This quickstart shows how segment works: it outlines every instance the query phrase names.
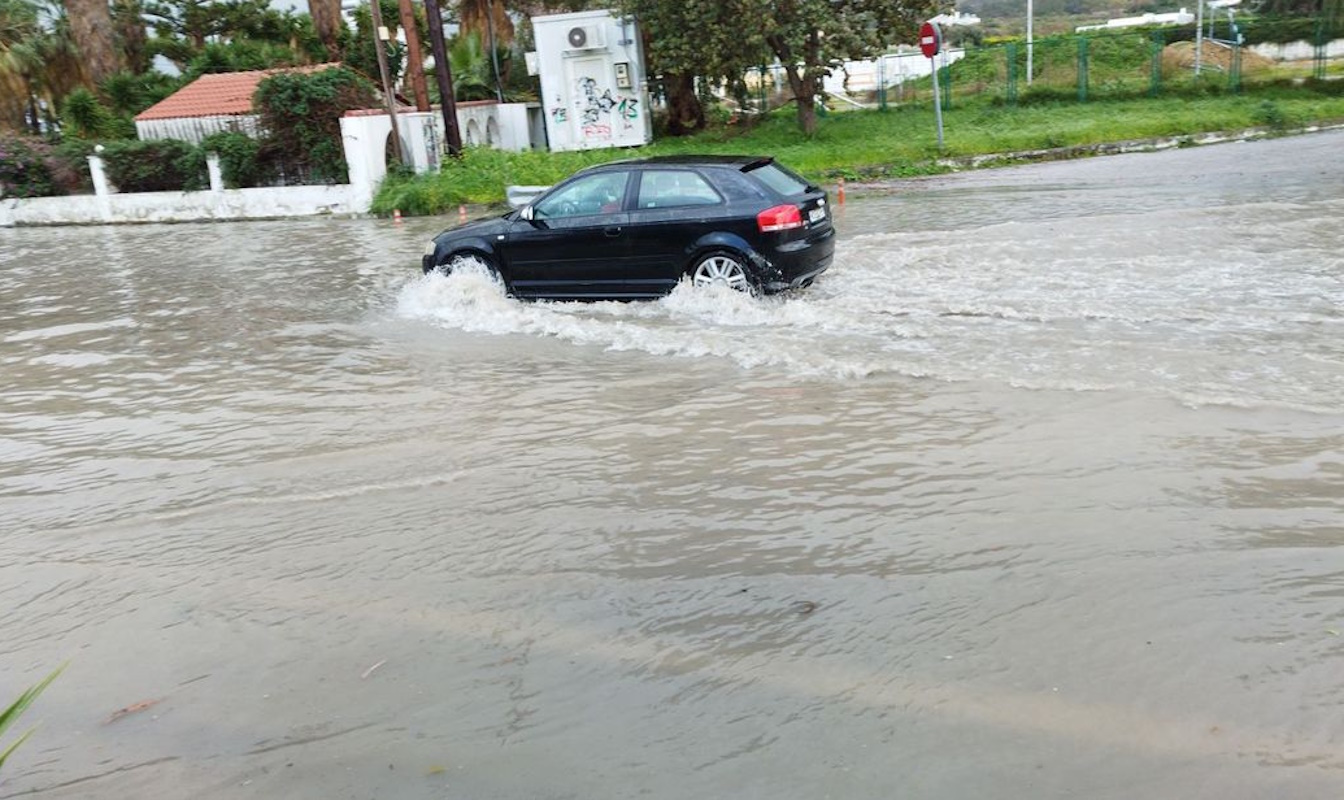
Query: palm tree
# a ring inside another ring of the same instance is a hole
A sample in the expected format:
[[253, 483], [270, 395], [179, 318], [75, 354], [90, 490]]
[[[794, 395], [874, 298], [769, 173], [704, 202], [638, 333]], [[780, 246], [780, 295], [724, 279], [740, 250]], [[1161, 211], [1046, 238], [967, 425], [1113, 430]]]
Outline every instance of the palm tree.
[[35, 135], [43, 132], [45, 121], [48, 131], [54, 123], [56, 112], [65, 96], [75, 88], [89, 83], [89, 73], [71, 36], [70, 22], [63, 7], [53, 0], [0, 0], [0, 130], [28, 130]]
[[0, 128], [18, 131], [30, 126], [33, 133], [40, 133], [37, 111], [38, 98], [37, 89], [41, 82], [43, 39], [48, 35], [41, 25], [39, 5], [33, 0], [0, 0], [0, 90]]

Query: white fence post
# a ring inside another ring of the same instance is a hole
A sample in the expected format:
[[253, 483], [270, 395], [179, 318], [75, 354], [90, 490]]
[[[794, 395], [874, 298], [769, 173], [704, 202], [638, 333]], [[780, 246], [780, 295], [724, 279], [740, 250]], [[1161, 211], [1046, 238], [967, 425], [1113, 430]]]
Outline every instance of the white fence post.
[[206, 156], [206, 161], [209, 178], [210, 190], [215, 193], [222, 193], [224, 190], [224, 185], [219, 155], [215, 152], [209, 152]]
[[96, 197], [96, 204], [101, 221], [108, 222], [112, 220], [111, 199], [112, 188], [107, 178], [104, 162], [98, 154], [102, 151], [102, 144], [95, 147], [95, 154], [88, 157], [91, 179], [94, 186]]
[[99, 155], [89, 155], [88, 160], [91, 177], [96, 196], [104, 197], [112, 193], [111, 187], [107, 179], [104, 162]]

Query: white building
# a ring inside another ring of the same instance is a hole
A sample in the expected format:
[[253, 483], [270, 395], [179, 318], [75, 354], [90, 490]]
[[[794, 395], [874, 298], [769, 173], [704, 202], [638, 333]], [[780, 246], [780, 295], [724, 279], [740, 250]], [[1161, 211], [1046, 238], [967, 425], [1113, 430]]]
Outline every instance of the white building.
[[551, 150], [576, 150], [644, 145], [652, 140], [652, 121], [639, 34], [634, 19], [617, 17], [609, 10], [532, 17], [537, 51], [527, 54], [529, 74], [539, 74], [547, 136]]

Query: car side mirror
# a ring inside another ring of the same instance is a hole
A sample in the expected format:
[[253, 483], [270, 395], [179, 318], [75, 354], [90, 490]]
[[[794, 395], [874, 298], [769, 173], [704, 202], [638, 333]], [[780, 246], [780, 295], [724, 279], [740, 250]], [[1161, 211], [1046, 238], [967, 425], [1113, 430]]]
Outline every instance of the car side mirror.
[[520, 218], [527, 221], [532, 221], [534, 218], [534, 210], [532, 205], [529, 204], [520, 209], [519, 214]]

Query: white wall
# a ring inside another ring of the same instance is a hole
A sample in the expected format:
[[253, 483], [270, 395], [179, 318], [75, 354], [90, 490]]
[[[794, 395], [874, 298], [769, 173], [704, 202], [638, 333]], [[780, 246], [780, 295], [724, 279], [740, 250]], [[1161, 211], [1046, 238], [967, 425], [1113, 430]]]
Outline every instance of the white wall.
[[[1307, 41], [1299, 41], [1288, 43], [1263, 43], [1249, 46], [1250, 50], [1261, 56], [1277, 61], [1309, 61], [1315, 59], [1315, 46]], [[1326, 44], [1326, 58], [1333, 59], [1344, 57], [1344, 40], [1335, 40]]]
[[[617, 19], [611, 11], [590, 11], [532, 17], [548, 143], [551, 150], [574, 150], [643, 145], [652, 140], [652, 123], [638, 31], [633, 19]], [[568, 37], [573, 32], [583, 32], [586, 40], [577, 47]]]
[[[355, 215], [368, 213], [375, 192], [386, 175], [385, 149], [391, 129], [390, 119], [386, 113], [364, 113], [341, 118], [343, 145], [348, 166], [349, 184], [224, 190], [217, 185], [211, 191], [189, 192], [117, 193], [97, 178], [102, 174], [101, 160], [95, 157], [89, 160], [98, 193], [94, 195], [0, 200], [0, 226], [168, 222], [263, 219], [326, 215]], [[474, 120], [483, 140], [489, 137], [496, 148], [522, 150], [545, 145], [534, 137], [543, 136], [537, 104], [499, 104], [487, 102], [459, 108], [459, 126]], [[398, 127], [405, 149], [418, 173], [437, 169], [445, 149], [441, 111], [398, 113]], [[218, 184], [217, 167], [212, 168], [212, 184]]]
[[118, 223], [139, 223], [266, 219], [323, 215], [353, 215], [367, 212], [368, 205], [356, 204], [352, 185], [338, 185], [259, 188], [213, 191], [136, 193], [0, 200], [0, 226]]
[[[386, 175], [385, 147], [391, 132], [391, 120], [388, 114], [363, 112], [341, 118], [342, 139], [355, 203], [367, 210], [378, 187]], [[533, 139], [535, 128], [531, 123], [530, 113], [535, 111], [534, 104], [499, 104], [492, 101], [457, 104], [457, 119], [463, 144], [518, 151], [544, 146]], [[446, 149], [441, 110], [426, 112], [399, 112], [397, 118], [404, 151], [409, 156], [417, 174], [436, 170]]]

